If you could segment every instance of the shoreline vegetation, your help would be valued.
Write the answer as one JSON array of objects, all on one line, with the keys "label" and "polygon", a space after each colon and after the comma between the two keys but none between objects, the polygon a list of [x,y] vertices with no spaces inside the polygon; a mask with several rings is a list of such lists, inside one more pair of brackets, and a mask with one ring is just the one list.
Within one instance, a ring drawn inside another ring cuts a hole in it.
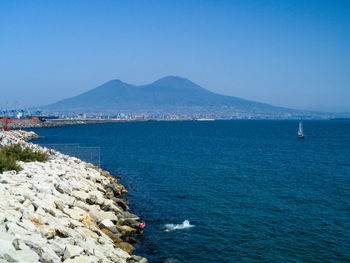
[{"label": "shoreline vegetation", "polygon": [[43,153],[38,151],[34,151],[30,148],[22,144],[9,144],[11,145],[6,145],[0,148],[0,173],[13,170],[17,172],[21,171],[22,169],[17,163],[17,161],[29,162],[40,161],[38,162],[48,161],[49,157],[48,153]]},{"label": "shoreline vegetation", "polygon": [[9,160],[6,156],[10,156],[20,168],[9,171],[0,171],[0,262],[11,262],[93,262],[106,263],[110,262],[133,263],[146,263],[147,259],[131,254],[135,247],[131,245],[137,242],[135,236],[140,223],[140,218],[129,212],[126,200],[122,198],[128,191],[108,172],[74,157],[67,156],[58,152],[26,141],[37,138],[35,132],[18,131],[0,131],[0,159],[5,162]]}]

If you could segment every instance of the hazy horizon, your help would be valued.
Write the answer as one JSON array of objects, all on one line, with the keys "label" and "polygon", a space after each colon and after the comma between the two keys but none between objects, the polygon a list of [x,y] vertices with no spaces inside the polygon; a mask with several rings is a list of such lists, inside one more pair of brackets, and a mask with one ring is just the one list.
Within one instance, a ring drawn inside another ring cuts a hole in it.
[{"label": "hazy horizon", "polygon": [[293,1],[200,1],[131,1],[125,2],[103,1],[34,1],[1,1],[0,6],[0,90],[3,94],[0,98],[0,107],[24,107],[44,105],[83,93],[113,79],[118,79],[134,85],[148,84],[164,76],[173,75],[187,78],[206,89],[217,93],[289,108],[326,111],[350,111],[350,54],[349,50],[350,36],[350,4],[345,1]]}]

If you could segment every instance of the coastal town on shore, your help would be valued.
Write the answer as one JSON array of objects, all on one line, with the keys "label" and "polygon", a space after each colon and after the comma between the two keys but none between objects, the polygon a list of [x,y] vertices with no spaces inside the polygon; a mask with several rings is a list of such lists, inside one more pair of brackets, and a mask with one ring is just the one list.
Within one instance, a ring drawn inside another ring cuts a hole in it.
[{"label": "coastal town on shore", "polygon": [[28,141],[39,136],[33,132],[15,130],[15,131],[0,131],[0,149],[17,144],[24,148],[28,148],[35,152],[39,152],[48,155],[48,161],[42,162],[26,162],[18,161],[21,171],[3,171],[0,176],[0,262],[64,262],[68,263],[89,262],[107,263],[111,262],[130,263],[146,263],[147,259],[132,254],[134,244],[138,242],[136,237],[141,221],[139,217],[129,212],[127,202],[123,197],[128,191],[110,173],[77,158],[65,155],[57,151],[34,144]]},{"label": "coastal town on shore", "polygon": [[200,121],[223,120],[285,120],[306,119],[313,120],[336,119],[349,119],[350,115],[345,113],[343,114],[323,113],[311,112],[289,113],[284,112],[282,113],[251,112],[251,113],[235,111],[212,112],[210,111],[197,113],[195,112],[134,112],[123,113],[113,112],[109,113],[95,112],[80,113],[72,112],[44,112],[37,110],[32,112],[28,110],[14,110],[0,110],[0,129],[19,129],[42,128],[58,127],[66,125],[86,124],[105,123],[132,122],[155,121]]}]

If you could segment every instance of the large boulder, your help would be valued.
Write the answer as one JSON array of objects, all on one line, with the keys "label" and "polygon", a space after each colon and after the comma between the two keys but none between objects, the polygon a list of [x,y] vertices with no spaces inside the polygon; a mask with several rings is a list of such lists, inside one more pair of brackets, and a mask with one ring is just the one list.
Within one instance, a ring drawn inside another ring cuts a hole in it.
[{"label": "large boulder", "polygon": [[82,210],[83,209],[76,207],[71,208],[73,209],[65,208],[64,208],[63,212],[66,214],[71,218],[77,220],[83,220],[84,216],[86,215],[86,211]]},{"label": "large boulder", "polygon": [[122,242],[122,238],[121,240],[122,234],[119,232],[114,233],[109,230],[105,228],[103,228],[102,227],[101,232],[109,237],[113,242],[117,243]]},{"label": "large boulder", "polygon": [[122,192],[122,187],[118,184],[114,182],[112,182],[107,185],[106,186],[107,190],[108,188],[111,189],[113,191],[115,196],[121,196]]},{"label": "large boulder", "polygon": [[119,231],[117,229],[116,225],[109,219],[105,219],[101,221],[98,226],[102,229],[103,228],[105,228],[114,233],[118,233]]},{"label": "large boulder", "polygon": [[123,199],[114,197],[111,199],[119,206],[124,210],[126,210],[128,208],[127,201]]},{"label": "large boulder", "polygon": [[40,254],[40,262],[51,263],[55,262],[59,262],[61,261],[60,257],[58,257],[54,250],[48,245],[46,245],[42,247],[42,250]]},{"label": "large boulder", "polygon": [[56,190],[62,194],[67,193],[65,194],[70,194],[72,190],[71,188],[66,182],[62,181],[59,184],[55,185]]},{"label": "large boulder", "polygon": [[118,223],[122,225],[130,226],[130,227],[138,229],[136,228],[138,228],[140,223],[137,221],[133,219],[127,218],[125,219],[120,219]]},{"label": "large boulder", "polygon": [[116,243],[115,245],[116,247],[121,249],[129,254],[131,254],[131,253],[134,249],[134,247],[130,244],[126,242],[119,242],[121,243]]},{"label": "large boulder", "polygon": [[86,199],[90,198],[89,197],[89,194],[83,191],[78,191],[74,190],[76,191],[72,191],[71,195],[78,199],[79,200],[84,201],[85,203]]},{"label": "large boulder", "polygon": [[81,254],[84,250],[82,247],[73,245],[66,245],[63,257],[64,259],[71,258],[75,257],[76,256]]},{"label": "large boulder", "polygon": [[91,205],[93,206],[90,206],[89,214],[92,219],[98,223],[99,223],[105,219],[109,219],[114,222],[116,222],[118,221],[118,217],[112,212],[106,212],[101,210],[99,206],[95,205]]},{"label": "large boulder", "polygon": [[121,218],[125,219],[140,220],[140,218],[138,216],[127,211],[123,211],[119,216]]},{"label": "large boulder", "polygon": [[136,233],[137,230],[134,228],[128,226],[122,225],[117,225],[117,228],[123,236],[127,235],[131,235]]}]

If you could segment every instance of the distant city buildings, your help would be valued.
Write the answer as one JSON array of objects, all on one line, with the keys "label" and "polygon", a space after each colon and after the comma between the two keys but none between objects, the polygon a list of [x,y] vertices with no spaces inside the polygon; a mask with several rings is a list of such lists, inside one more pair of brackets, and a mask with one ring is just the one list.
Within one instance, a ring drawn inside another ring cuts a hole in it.
[{"label": "distant city buildings", "polygon": [[189,107],[176,108],[167,110],[148,110],[142,111],[140,110],[136,112],[131,111],[115,112],[117,111],[96,112],[92,111],[88,112],[64,111],[47,111],[22,109],[14,110],[0,110],[0,118],[21,119],[26,119],[36,117],[43,121],[56,119],[77,120],[126,120],[184,120],[207,119],[291,119],[298,119],[302,117],[304,119],[319,119],[342,118],[350,118],[350,113],[331,113],[291,110],[290,112],[286,111],[276,112],[265,112],[261,110],[243,111],[228,107],[214,108],[213,109],[200,107],[197,108]]}]

